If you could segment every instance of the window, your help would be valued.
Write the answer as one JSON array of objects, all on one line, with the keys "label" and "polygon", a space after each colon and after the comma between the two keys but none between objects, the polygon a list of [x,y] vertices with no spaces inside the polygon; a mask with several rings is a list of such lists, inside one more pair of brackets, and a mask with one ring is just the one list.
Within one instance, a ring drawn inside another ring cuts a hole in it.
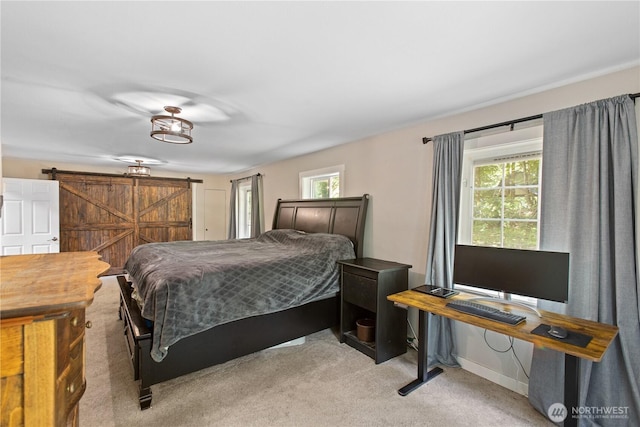
[{"label": "window", "polygon": [[230,217],[228,239],[238,239],[258,237],[264,231],[264,221],[262,179],[262,175],[258,173],[254,175],[231,181],[232,185],[230,197]]},{"label": "window", "polygon": [[472,179],[473,185],[470,192],[472,198],[471,227],[471,245],[492,246],[525,249],[536,249],[538,245],[538,187],[541,158],[539,153],[493,159],[487,162],[475,163],[472,168]]},{"label": "window", "polygon": [[[467,149],[464,154],[460,210],[460,219],[459,242],[465,244],[525,249],[538,249],[539,237],[539,193],[541,174],[541,159],[542,140],[538,138],[532,140]],[[513,296],[517,299],[533,302],[531,298]],[[483,289],[482,293],[491,293]]]},{"label": "window", "polygon": [[344,165],[343,165],[303,172],[299,174],[300,197],[304,199],[323,198],[334,198],[342,196]]},{"label": "window", "polygon": [[251,237],[251,209],[252,205],[251,201],[252,193],[251,189],[252,185],[250,180],[238,184],[238,202],[237,206],[238,212],[238,238],[247,238]]}]

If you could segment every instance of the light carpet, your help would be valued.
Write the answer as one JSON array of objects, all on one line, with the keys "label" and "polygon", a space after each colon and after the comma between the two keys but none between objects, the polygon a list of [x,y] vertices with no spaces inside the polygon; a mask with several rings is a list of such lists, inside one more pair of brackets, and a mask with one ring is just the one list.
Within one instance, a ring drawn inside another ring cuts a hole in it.
[{"label": "light carpet", "polygon": [[461,369],[446,368],[443,374],[403,398],[396,390],[416,378],[416,351],[410,350],[407,354],[377,365],[371,359],[345,344],[340,344],[334,331],[327,330],[311,335],[302,345],[266,350],[153,386],[152,408],[141,412],[138,403],[138,383],[133,381],[133,373],[125,345],[122,323],[118,318],[119,289],[115,276],[103,277],[103,287],[97,292],[93,303],[87,310],[87,319],[94,325],[86,331],[86,373],[87,389],[80,403],[80,426],[368,426],[554,426],[532,408],[525,397]]}]

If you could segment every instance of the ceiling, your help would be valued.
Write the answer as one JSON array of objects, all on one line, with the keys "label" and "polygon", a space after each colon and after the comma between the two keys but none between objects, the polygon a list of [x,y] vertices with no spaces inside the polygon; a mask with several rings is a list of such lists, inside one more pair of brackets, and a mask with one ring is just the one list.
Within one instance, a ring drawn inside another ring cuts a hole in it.
[{"label": "ceiling", "polygon": [[[117,157],[154,158],[163,162],[156,170],[210,174],[242,172],[256,166],[308,153],[432,119],[492,104],[640,64],[640,2],[480,2],[212,2],[127,1],[29,2],[1,1],[1,139],[3,156],[87,165],[114,166]],[[181,117],[194,122],[192,145],[163,144],[150,138],[150,116],[161,113],[167,104],[182,107]]]}]

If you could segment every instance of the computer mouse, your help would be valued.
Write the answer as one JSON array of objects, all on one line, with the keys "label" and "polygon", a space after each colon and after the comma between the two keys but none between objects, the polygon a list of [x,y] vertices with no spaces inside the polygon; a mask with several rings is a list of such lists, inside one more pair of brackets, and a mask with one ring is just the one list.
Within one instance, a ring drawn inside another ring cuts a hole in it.
[{"label": "computer mouse", "polygon": [[556,338],[563,339],[567,337],[568,333],[568,332],[565,328],[558,326],[551,326],[548,331],[548,334]]}]

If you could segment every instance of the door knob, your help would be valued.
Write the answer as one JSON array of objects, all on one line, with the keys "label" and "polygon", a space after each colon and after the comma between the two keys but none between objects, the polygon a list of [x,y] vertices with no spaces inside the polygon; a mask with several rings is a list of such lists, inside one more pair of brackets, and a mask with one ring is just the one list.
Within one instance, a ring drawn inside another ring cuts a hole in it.
[{"label": "door knob", "polygon": [[56,237],[52,237],[54,238],[50,239],[50,241],[54,241],[54,242],[58,240],[58,238]]}]

